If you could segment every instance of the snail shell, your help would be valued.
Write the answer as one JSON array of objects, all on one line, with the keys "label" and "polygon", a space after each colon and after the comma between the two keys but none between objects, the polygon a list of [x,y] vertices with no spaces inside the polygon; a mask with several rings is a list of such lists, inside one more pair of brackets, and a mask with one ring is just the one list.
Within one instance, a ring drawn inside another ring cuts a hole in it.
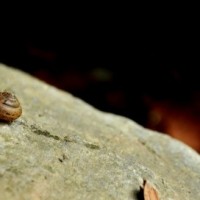
[{"label": "snail shell", "polygon": [[22,109],[20,104],[18,100],[15,95],[12,94],[7,92],[0,92],[0,120],[1,120],[5,121],[10,122],[18,118],[22,113]]}]

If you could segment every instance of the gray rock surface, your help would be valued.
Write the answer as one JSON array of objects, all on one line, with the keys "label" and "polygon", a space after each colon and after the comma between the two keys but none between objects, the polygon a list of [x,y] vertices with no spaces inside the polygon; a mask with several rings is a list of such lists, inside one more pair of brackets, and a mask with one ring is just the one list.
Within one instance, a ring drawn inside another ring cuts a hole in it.
[{"label": "gray rock surface", "polygon": [[23,113],[21,117],[15,121],[9,124],[0,122],[0,200],[80,200],[92,200],[96,199],[101,200],[126,200],[137,200],[139,191],[144,179],[148,180],[157,190],[161,200],[200,200],[200,157],[196,152],[182,143],[173,139],[168,136],[145,129],[129,119],[112,114],[101,112],[79,99],[65,92],[61,91],[34,78],[29,75],[4,65],[0,63],[0,90],[13,91],[18,98],[22,105]]}]

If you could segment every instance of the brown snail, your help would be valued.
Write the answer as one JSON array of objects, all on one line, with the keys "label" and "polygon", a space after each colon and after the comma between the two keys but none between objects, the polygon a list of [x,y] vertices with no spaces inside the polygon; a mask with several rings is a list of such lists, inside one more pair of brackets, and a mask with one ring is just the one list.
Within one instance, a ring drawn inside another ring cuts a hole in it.
[{"label": "brown snail", "polygon": [[21,116],[22,112],[22,109],[20,104],[18,100],[15,95],[12,94],[8,92],[0,92],[0,120],[10,122],[16,119]]}]

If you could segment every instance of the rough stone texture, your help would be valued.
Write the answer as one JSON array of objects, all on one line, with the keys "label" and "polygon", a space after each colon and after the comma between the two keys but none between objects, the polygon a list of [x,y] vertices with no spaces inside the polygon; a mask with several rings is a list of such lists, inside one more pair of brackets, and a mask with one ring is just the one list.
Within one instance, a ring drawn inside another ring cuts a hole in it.
[{"label": "rough stone texture", "polygon": [[65,92],[61,91],[38,80],[24,73],[0,64],[0,91],[4,90],[13,91],[21,102],[23,109],[23,116],[10,124],[0,122],[0,199],[3,200],[67,200],[65,199],[82,200],[84,199],[91,200],[97,199],[102,200],[118,199],[123,200],[128,199],[133,200],[140,199],[138,193],[144,179],[148,180],[157,190],[161,199],[166,200],[200,200],[200,158],[198,154],[185,145],[165,135],[161,134],[145,129],[127,118],[106,113],[99,111],[81,100]]}]

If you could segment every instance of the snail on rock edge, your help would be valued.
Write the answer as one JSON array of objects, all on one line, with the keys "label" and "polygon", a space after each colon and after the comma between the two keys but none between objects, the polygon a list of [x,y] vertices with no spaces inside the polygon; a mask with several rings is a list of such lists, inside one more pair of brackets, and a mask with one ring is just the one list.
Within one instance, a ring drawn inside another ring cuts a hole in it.
[{"label": "snail on rock edge", "polygon": [[22,109],[20,104],[18,100],[15,95],[12,94],[7,92],[0,92],[0,120],[4,121],[11,122],[21,116],[22,112]]}]

